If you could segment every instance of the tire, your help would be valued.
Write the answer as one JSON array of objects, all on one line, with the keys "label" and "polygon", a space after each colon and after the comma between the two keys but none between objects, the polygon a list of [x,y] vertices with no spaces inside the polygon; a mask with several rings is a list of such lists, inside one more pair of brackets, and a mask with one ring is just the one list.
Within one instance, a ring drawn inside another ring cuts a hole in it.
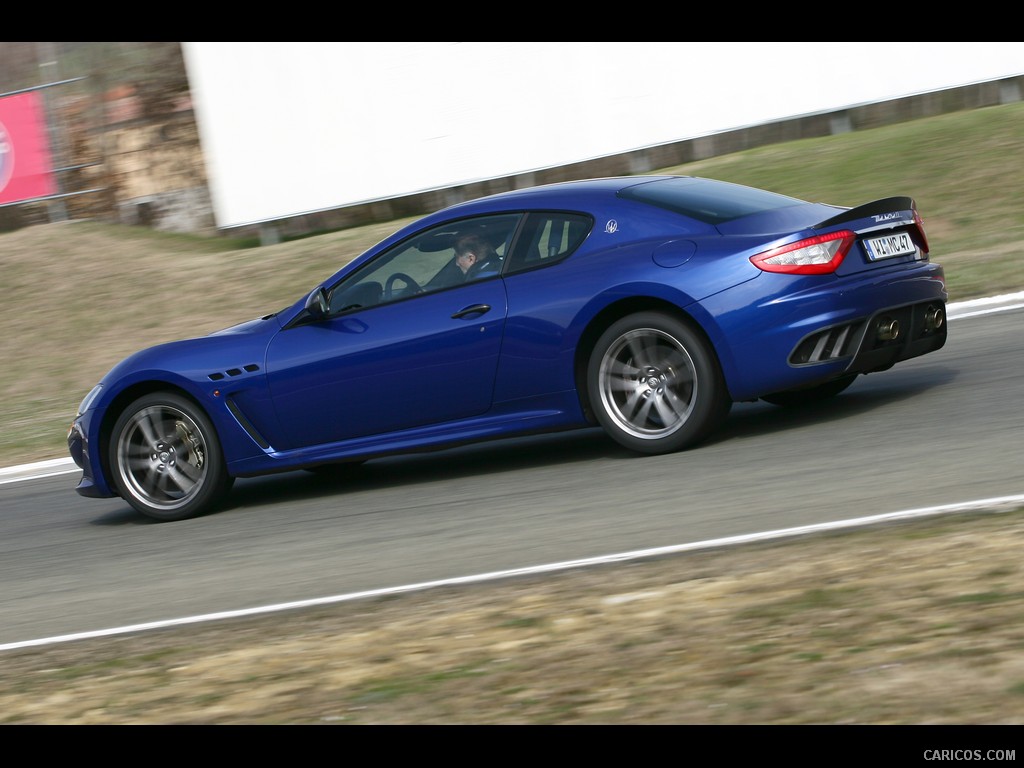
[{"label": "tire", "polygon": [[624,447],[645,454],[669,453],[691,446],[703,439],[721,423],[731,406],[717,357],[703,338],[685,323],[662,313],[644,312],[628,316],[611,325],[597,341],[588,364],[587,381],[590,402],[598,422],[609,436]]},{"label": "tire", "polygon": [[158,392],[143,396],[128,406],[118,419],[113,429],[109,458],[115,487],[121,497],[140,513],[159,522],[177,521],[197,516],[211,510],[231,486],[217,434],[207,415],[189,399],[170,392]]},{"label": "tire", "polygon": [[858,374],[852,374],[814,387],[803,389],[786,391],[764,396],[760,399],[771,404],[786,407],[791,407],[811,404],[832,398],[848,388],[855,380]]}]

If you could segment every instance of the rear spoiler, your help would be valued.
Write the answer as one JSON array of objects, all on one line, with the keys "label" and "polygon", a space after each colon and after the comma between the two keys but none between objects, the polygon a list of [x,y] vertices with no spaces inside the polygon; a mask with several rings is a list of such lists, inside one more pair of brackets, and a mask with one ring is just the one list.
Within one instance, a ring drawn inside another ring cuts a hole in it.
[{"label": "rear spoiler", "polygon": [[[829,227],[868,217],[907,211],[916,211],[916,203],[911,197],[903,196],[897,196],[877,200],[845,211],[835,216],[817,224],[812,228],[817,229]],[[913,220],[913,212],[910,219]]]}]

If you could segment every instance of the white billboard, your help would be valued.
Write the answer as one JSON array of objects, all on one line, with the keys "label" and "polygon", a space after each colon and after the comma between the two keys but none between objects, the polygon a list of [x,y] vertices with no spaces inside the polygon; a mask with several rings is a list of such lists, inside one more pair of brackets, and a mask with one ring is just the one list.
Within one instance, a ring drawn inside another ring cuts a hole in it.
[{"label": "white billboard", "polygon": [[794,42],[184,42],[183,46],[218,227],[229,228],[532,171],[777,120],[1024,73],[1024,45],[1018,42],[914,42],[908,43]]}]

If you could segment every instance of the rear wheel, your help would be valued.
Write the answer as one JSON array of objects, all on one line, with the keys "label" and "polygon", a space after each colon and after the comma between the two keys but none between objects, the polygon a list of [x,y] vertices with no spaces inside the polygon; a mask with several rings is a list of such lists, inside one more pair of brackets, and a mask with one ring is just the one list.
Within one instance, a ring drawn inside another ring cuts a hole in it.
[{"label": "rear wheel", "polygon": [[629,449],[648,454],[668,453],[693,445],[717,427],[731,406],[717,358],[706,341],[685,323],[663,313],[645,312],[625,317],[608,328],[595,345],[588,367],[588,394],[598,422],[612,438]]},{"label": "rear wheel", "polygon": [[204,412],[188,399],[172,392],[146,394],[128,406],[115,424],[110,447],[110,464],[116,489],[131,506],[148,517],[162,522],[180,520],[196,516],[210,510],[231,485],[214,427]]}]

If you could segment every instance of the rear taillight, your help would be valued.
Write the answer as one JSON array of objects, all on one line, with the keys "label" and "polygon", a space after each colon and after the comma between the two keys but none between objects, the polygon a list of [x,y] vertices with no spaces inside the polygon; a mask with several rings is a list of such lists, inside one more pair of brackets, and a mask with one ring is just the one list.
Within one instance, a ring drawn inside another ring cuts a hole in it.
[{"label": "rear taillight", "polygon": [[825,235],[817,236],[766,251],[751,257],[750,261],[761,270],[780,273],[803,274],[828,274],[834,272],[842,262],[855,240],[855,232],[844,230]]},{"label": "rear taillight", "polygon": [[915,207],[913,213],[914,220],[917,226],[921,241],[920,245],[924,253],[930,253],[930,250],[927,239],[922,218]]}]

